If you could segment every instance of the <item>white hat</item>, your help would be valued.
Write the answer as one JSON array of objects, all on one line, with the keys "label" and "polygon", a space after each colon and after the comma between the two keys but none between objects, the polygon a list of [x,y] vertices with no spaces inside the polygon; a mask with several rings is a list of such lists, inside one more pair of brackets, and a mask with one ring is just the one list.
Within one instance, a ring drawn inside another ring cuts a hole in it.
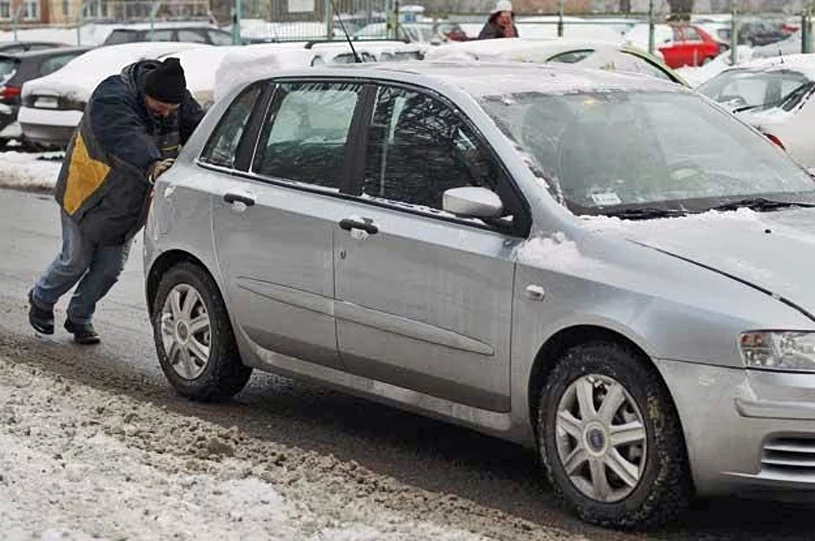
[{"label": "white hat", "polygon": [[513,7],[510,0],[498,0],[492,13],[493,14],[506,11],[511,12],[513,11]]}]

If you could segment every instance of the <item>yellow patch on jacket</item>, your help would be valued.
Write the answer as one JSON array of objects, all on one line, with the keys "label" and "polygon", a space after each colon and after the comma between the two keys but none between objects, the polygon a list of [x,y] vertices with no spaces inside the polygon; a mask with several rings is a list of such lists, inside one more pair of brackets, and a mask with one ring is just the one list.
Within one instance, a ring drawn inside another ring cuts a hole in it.
[{"label": "yellow patch on jacket", "polygon": [[101,161],[91,158],[81,133],[76,138],[69,167],[63,206],[68,215],[73,215],[82,205],[104,182],[111,168]]}]

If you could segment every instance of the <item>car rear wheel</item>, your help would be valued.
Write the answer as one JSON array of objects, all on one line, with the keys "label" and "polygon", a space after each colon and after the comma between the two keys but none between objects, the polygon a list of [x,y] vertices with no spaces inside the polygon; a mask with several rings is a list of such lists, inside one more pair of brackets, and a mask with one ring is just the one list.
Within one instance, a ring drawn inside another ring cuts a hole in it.
[{"label": "car rear wheel", "polygon": [[650,528],[669,522],[687,506],[692,491],[680,422],[668,393],[655,370],[630,349],[616,344],[596,342],[572,348],[559,360],[542,391],[538,417],[538,444],[547,473],[554,490],[563,503],[586,521],[604,526],[624,528]]},{"label": "car rear wheel", "polygon": [[154,302],[152,322],[156,349],[162,370],[167,378],[180,394],[192,399],[204,401],[219,401],[227,399],[239,392],[247,383],[253,371],[241,362],[226,308],[214,281],[200,266],[185,262],[171,268],[161,279]]}]

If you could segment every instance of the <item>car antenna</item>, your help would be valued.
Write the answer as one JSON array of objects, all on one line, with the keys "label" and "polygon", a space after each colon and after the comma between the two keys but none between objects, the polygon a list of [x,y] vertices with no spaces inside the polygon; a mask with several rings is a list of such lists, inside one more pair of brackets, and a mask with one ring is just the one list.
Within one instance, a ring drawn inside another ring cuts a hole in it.
[{"label": "car antenna", "polygon": [[332,8],[337,15],[343,32],[350,47],[354,57],[355,63],[363,63],[361,59],[357,53],[354,47],[351,39],[345,27],[342,17],[341,13],[337,9],[334,0],[330,0]]}]

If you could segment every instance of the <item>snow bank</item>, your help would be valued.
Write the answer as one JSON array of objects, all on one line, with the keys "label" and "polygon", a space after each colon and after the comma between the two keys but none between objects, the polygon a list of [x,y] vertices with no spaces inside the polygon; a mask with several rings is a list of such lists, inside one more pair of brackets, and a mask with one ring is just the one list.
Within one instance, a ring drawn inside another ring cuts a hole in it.
[{"label": "snow bank", "polygon": [[10,187],[37,190],[50,190],[55,186],[58,174],[61,166],[63,153],[55,153],[33,154],[14,152],[3,152],[0,156],[0,187]]},{"label": "snow bank", "polygon": [[[154,405],[63,378],[0,358],[0,521],[5,539],[129,539],[152,540],[181,539],[214,540],[264,539],[273,540],[390,540],[478,541],[486,538],[454,526],[411,517],[410,499],[402,512],[396,502],[388,506],[381,497],[399,498],[399,493],[388,494],[376,487],[368,487],[369,495],[360,492],[359,482],[339,476],[338,460],[331,456],[306,453],[249,437],[236,428],[228,429]],[[258,456],[245,457],[244,449],[258,446]]]}]

